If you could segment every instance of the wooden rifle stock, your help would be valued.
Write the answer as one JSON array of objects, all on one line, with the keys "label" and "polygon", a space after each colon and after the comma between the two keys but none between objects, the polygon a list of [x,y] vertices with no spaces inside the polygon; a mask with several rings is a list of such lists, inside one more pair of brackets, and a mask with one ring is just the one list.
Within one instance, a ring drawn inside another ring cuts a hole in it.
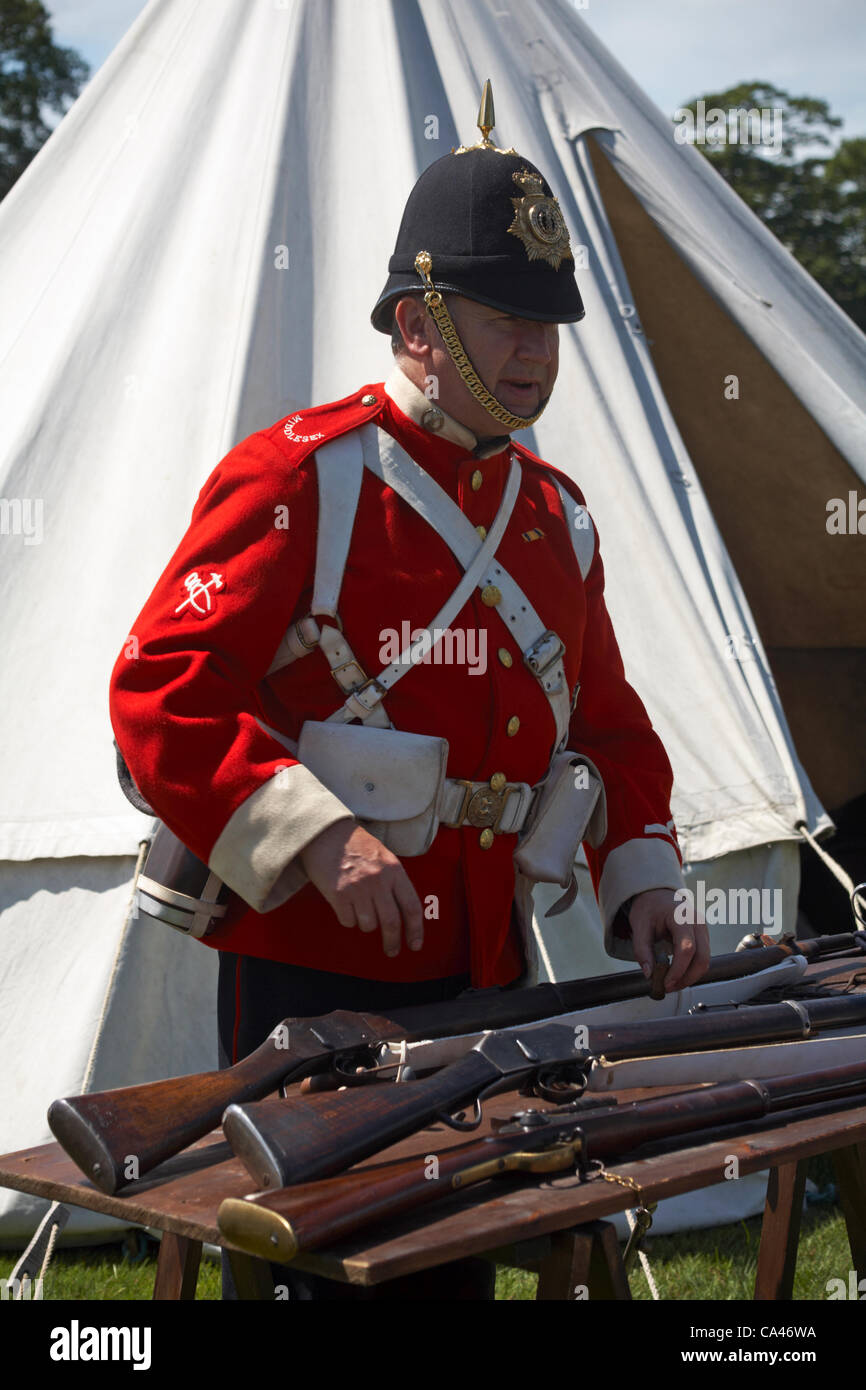
[{"label": "wooden rifle stock", "polygon": [[278,1088],[281,1083],[296,1080],[331,1066],[335,1057],[347,1054],[360,1058],[373,1045],[403,1036],[399,1027],[388,1019],[339,1011],[319,1020],[292,1019],[278,1026],[254,1052],[231,1068],[58,1100],[49,1107],[48,1119],[52,1132],[69,1155],[101,1191],[112,1193],[211,1131],[218,1125],[223,1111],[241,1094],[252,1101]]},{"label": "wooden rifle stock", "polygon": [[[477,991],[447,1003],[395,1010],[389,1018],[339,1011],[319,1019],[288,1018],[278,1025],[258,1049],[233,1067],[55,1100],[48,1111],[49,1126],[58,1141],[97,1188],[111,1195],[216,1128],[227,1106],[264,1097],[286,1084],[342,1067],[370,1064],[374,1050],[383,1043],[445,1037],[511,1026],[601,1004],[648,996],[651,986],[639,970],[514,990]],[[797,953],[812,958],[853,949],[865,933],[849,933],[738,951],[714,958],[702,982],[723,981],[757,973]]]},{"label": "wooden rifle stock", "polygon": [[616,1060],[801,1038],[820,1029],[866,1023],[866,997],[851,995],[743,1008],[628,1025],[579,1029],[554,1022],[537,1027],[490,1033],[464,1057],[427,1078],[409,1083],[338,1092],[311,1108],[308,1098],[273,1099],[229,1107],[223,1119],[224,1134],[260,1189],[310,1182],[340,1172],[486,1093],[517,1087],[550,1072],[567,1076],[597,1057]]},{"label": "wooden rifle stock", "polygon": [[777,1114],[795,1117],[805,1108],[866,1099],[866,1066],[865,1062],[806,1075],[718,1084],[619,1106],[607,1106],[581,1113],[580,1102],[573,1113],[526,1111],[493,1135],[444,1150],[437,1155],[434,1173],[424,1155],[354,1170],[338,1177],[222,1202],[218,1217],[220,1230],[232,1244],[258,1257],[289,1263],[298,1252],[315,1250],[368,1226],[429,1204],[465,1187],[511,1172],[538,1173],[569,1170],[573,1165],[620,1157],[646,1145]]}]

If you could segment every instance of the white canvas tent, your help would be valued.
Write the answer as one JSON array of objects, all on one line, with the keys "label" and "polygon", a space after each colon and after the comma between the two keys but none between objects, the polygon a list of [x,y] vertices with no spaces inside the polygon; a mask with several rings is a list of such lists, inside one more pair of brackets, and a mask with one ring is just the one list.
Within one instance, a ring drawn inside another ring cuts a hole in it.
[{"label": "white canvas tent", "polygon": [[[388,343],[368,326],[408,190],[423,167],[470,136],[483,78],[492,77],[500,136],[545,170],[588,265],[578,272],[587,319],[562,331],[562,366],[554,401],[527,441],[581,484],[600,533],[611,610],[628,670],[667,745],[676,773],[675,813],[686,860],[712,882],[785,886],[785,928],[796,914],[798,820],[815,830],[828,824],[794,748],[755,613],[781,653],[823,646],[848,653],[848,675],[862,670],[863,622],[836,601],[854,562],[845,543],[823,554],[823,481],[866,476],[866,352],[862,336],[693,149],[675,144],[671,128],[563,0],[526,0],[508,9],[489,0],[298,0],[251,6],[247,0],[152,0],[0,208],[0,457],[4,720],[0,804],[0,906],[2,910],[0,1152],[49,1138],[43,1115],[53,1097],[214,1065],[215,954],[170,933],[149,935],[126,915],[138,845],[150,825],[118,792],[106,696],[109,671],[135,616],[180,536],[203,480],[236,440],[312,402],[335,399],[389,371]],[[548,959],[560,975],[605,969],[585,891],[572,918],[542,932]],[[795,705],[805,740],[826,774],[834,732],[819,701]],[[0,1192],[0,1235],[10,1240],[32,1226],[37,1202]],[[804,496],[821,507],[807,537],[810,571],[801,577],[787,553]],[[722,378],[740,373],[740,403],[724,401]],[[851,767],[838,757],[830,805]],[[822,582],[815,567],[842,566]]]}]

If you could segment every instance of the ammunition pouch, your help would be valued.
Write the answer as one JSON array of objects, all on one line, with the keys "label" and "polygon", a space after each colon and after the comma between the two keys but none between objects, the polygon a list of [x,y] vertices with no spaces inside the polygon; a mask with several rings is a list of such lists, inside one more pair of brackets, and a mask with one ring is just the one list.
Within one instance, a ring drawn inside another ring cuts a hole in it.
[{"label": "ammunition pouch", "polygon": [[547,917],[566,910],[577,894],[574,865],[581,843],[585,840],[594,847],[600,846],[607,834],[606,807],[603,783],[595,765],[583,755],[567,750],[554,756],[547,776],[537,789],[537,799],[525,833],[521,837],[514,855],[515,866],[531,882],[557,883],[568,891],[548,910]]},{"label": "ammunition pouch", "polygon": [[351,810],[363,826],[398,857],[411,857],[427,853],[437,831],[449,744],[444,738],[360,725],[307,721],[302,727],[296,757]]},{"label": "ammunition pouch", "polygon": [[[307,721],[302,727],[297,746],[297,758],[348,807],[367,830],[401,858],[425,854],[437,834],[449,743],[443,738],[372,727]],[[136,886],[136,917],[162,923],[200,939],[248,909],[246,904],[161,822],[156,832]]]}]

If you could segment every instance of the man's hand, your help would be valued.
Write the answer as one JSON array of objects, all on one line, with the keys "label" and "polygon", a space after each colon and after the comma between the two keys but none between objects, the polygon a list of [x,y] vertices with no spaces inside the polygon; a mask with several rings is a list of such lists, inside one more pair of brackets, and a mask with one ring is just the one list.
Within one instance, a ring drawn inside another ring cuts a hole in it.
[{"label": "man's hand", "polygon": [[634,896],[628,915],[631,927],[635,959],[649,979],[653,964],[653,942],[663,940],[673,944],[673,957],[665,978],[665,992],[683,988],[697,982],[707,970],[710,959],[709,935],[706,926],[701,922],[690,925],[675,922],[674,914],[677,904],[673,889],[655,889]]},{"label": "man's hand", "polygon": [[338,822],[319,834],[299,856],[308,876],[334,910],[340,923],[347,927],[358,926],[362,932],[372,932],[381,927],[383,948],[388,957],[399,954],[401,943],[401,921],[405,929],[406,942],[411,950],[420,950],[423,943],[423,920],[421,903],[398,858],[377,839],[351,819]]}]

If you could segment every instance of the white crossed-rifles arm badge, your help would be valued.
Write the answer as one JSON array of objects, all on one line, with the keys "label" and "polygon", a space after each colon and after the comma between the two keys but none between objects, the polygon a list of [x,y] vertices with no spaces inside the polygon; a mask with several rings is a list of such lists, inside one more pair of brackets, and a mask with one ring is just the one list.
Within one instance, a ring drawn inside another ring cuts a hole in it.
[{"label": "white crossed-rifles arm badge", "polygon": [[207,617],[214,609],[214,594],[225,587],[224,575],[210,570],[210,578],[203,581],[198,571],[194,570],[186,576],[183,583],[188,595],[174,611],[174,617],[179,617],[188,607],[200,618]]}]

